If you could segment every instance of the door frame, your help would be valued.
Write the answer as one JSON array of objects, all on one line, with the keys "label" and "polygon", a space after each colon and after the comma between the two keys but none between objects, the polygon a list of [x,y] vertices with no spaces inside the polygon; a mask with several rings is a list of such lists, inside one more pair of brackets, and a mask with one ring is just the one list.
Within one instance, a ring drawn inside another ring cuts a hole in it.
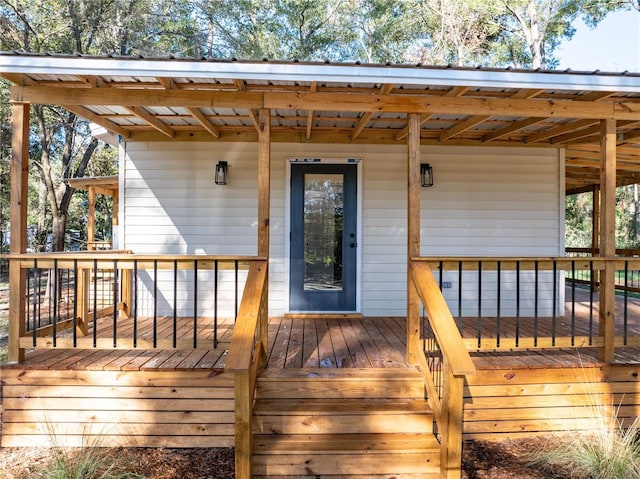
[{"label": "door frame", "polygon": [[361,313],[362,258],[363,242],[362,234],[363,178],[362,168],[363,164],[362,158],[332,157],[285,157],[285,227],[284,231],[285,241],[285,274],[285,300],[284,311],[290,313],[300,312],[290,308],[290,279],[291,257],[291,243],[290,239],[291,231],[291,170],[293,164],[352,164],[356,166],[357,195],[356,202],[356,236],[357,234],[355,293],[355,310],[343,311],[304,311],[304,313]]}]

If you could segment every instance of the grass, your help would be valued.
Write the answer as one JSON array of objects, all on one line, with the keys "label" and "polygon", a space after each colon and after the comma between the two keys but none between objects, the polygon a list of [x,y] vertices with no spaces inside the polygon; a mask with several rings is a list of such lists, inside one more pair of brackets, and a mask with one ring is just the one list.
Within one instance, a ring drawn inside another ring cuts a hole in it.
[{"label": "grass", "polygon": [[86,446],[76,449],[70,449],[59,447],[52,448],[50,460],[38,472],[35,477],[43,479],[131,479],[144,477],[129,471],[129,465],[117,449],[101,447]]},{"label": "grass", "polygon": [[142,479],[141,475],[131,472],[131,465],[124,454],[124,450],[120,448],[111,448],[101,443],[101,439],[91,439],[88,434],[82,434],[82,447],[72,448],[61,446],[61,437],[56,434],[53,424],[49,421],[45,420],[52,446],[50,450],[50,458],[38,469],[33,477],[40,479]]},{"label": "grass", "polygon": [[636,417],[632,424],[626,424],[620,417],[620,408],[613,405],[599,402],[600,395],[586,390],[586,384],[590,383],[585,381],[585,391],[590,403],[588,408],[594,420],[589,424],[585,423],[585,427],[591,427],[586,431],[575,431],[550,439],[542,449],[531,452],[531,463],[553,471],[562,471],[565,478],[572,479],[640,479],[640,418]]}]

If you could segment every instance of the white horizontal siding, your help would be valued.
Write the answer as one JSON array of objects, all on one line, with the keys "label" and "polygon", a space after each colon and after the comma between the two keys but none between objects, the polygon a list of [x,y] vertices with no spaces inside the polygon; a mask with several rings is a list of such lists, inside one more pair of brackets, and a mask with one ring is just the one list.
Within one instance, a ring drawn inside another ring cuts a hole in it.
[{"label": "white horizontal siding", "polygon": [[[443,147],[422,147],[423,160],[434,167],[435,186],[421,190],[421,254],[431,256],[554,256],[562,253],[563,196],[558,151],[552,149]],[[128,144],[124,169],[121,228],[122,246],[139,253],[254,255],[257,250],[257,144],[175,143]],[[288,311],[286,250],[290,235],[287,229],[287,158],[301,156],[328,158],[361,157],[362,188],[360,192],[362,207],[360,251],[362,257],[360,292],[361,312],[366,315],[404,315],[406,306],[406,257],[407,199],[406,146],[357,145],[272,144],[271,208],[270,313],[276,315]],[[478,296],[473,297],[476,278],[465,276],[463,313],[473,315]],[[217,187],[213,181],[214,165],[221,159],[229,162],[229,185]],[[496,295],[495,279],[487,275],[482,294],[488,305]],[[457,307],[457,280],[445,278],[454,284],[444,293],[452,307]],[[184,288],[177,297],[185,313],[190,307],[189,287]],[[162,279],[164,304],[173,305],[173,290]],[[505,315],[511,310],[512,298],[508,289],[501,292]],[[523,284],[523,301],[530,305],[526,279]],[[541,282],[547,285],[542,297],[548,297],[549,277]],[[207,288],[211,278],[202,277]],[[548,302],[539,309],[549,311]]]}]

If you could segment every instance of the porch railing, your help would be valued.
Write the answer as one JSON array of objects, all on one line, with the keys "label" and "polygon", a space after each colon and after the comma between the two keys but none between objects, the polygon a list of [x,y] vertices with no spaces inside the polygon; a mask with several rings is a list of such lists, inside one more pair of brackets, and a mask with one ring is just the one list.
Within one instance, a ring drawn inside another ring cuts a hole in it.
[{"label": "porch railing", "polygon": [[[617,271],[615,277],[615,286],[617,291],[628,291],[634,293],[640,293],[640,274],[636,273],[626,276],[623,271]],[[575,282],[579,284],[587,284],[595,290],[599,289],[600,276],[597,271],[585,270],[575,272],[575,276],[567,275],[567,280]],[[568,258],[588,258],[599,253],[599,248],[576,248],[569,247],[564,249]],[[618,248],[616,251],[616,257],[633,258],[640,258],[640,250],[636,249],[624,249]]]},{"label": "porch railing", "polygon": [[239,298],[243,290],[248,268],[255,257],[197,256],[144,256],[118,252],[105,251],[76,253],[11,255],[9,260],[19,262],[21,272],[25,277],[25,290],[21,293],[24,311],[17,319],[17,327],[11,328],[10,334],[18,336],[19,348],[135,349],[214,349],[221,346],[228,347],[228,343],[220,343],[219,327],[222,322],[233,323],[239,309]]},{"label": "porch railing", "polygon": [[258,369],[266,367],[267,357],[268,295],[268,261],[256,261],[251,264],[238,315],[225,370],[234,374],[235,400],[235,477],[239,479],[251,479],[252,437],[252,416],[256,382]]},{"label": "porch railing", "polygon": [[600,296],[594,288],[581,287],[576,281],[565,281],[583,274],[602,273],[608,265],[615,268],[618,287],[615,320],[615,347],[640,347],[640,324],[631,314],[632,301],[636,300],[629,285],[640,276],[640,258],[607,258],[593,257],[561,258],[421,258],[415,261],[428,265],[434,272],[434,276],[448,303],[468,350],[489,351],[523,349],[602,348],[610,338],[605,338],[599,323]]},{"label": "porch railing", "polygon": [[458,331],[453,317],[430,268],[427,263],[411,261],[410,268],[412,285],[417,291],[424,314],[422,318],[419,337],[414,336],[424,354],[418,356],[419,364],[424,372],[429,404],[433,409],[441,445],[441,478],[459,478],[461,471],[463,419],[463,394],[465,378],[469,375],[475,374],[476,369]]}]

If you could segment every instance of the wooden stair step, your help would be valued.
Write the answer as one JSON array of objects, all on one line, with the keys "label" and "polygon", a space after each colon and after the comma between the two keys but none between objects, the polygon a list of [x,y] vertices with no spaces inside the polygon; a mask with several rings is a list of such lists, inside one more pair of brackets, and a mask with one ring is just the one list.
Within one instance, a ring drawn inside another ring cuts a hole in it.
[{"label": "wooden stair step", "polygon": [[369,415],[373,413],[384,415],[388,414],[427,413],[432,413],[425,399],[410,398],[388,399],[384,398],[364,399],[300,399],[295,399],[265,399],[256,401],[253,411],[254,415],[305,415],[309,414],[320,415]]},{"label": "wooden stair step", "polygon": [[294,478],[311,477],[319,479],[328,478],[342,478],[351,477],[360,479],[367,478],[397,478],[422,477],[435,478],[439,477],[439,460],[440,452],[435,450],[429,452],[405,453],[389,452],[361,454],[324,453],[253,455],[253,477],[263,477]]},{"label": "wooden stair step", "polygon": [[270,434],[254,435],[254,454],[258,455],[271,454],[326,454],[330,453],[352,455],[390,453],[388,452],[405,453],[421,453],[430,454],[434,452],[439,452],[439,443],[432,434],[398,434],[387,433],[383,434],[320,434],[276,435]]},{"label": "wooden stair step", "polygon": [[355,398],[424,398],[424,386],[423,379],[419,371],[410,368],[386,369],[340,369],[306,368],[290,370],[274,370],[268,369],[261,374],[257,381],[256,394],[256,399],[325,398],[338,398],[342,399]]}]

